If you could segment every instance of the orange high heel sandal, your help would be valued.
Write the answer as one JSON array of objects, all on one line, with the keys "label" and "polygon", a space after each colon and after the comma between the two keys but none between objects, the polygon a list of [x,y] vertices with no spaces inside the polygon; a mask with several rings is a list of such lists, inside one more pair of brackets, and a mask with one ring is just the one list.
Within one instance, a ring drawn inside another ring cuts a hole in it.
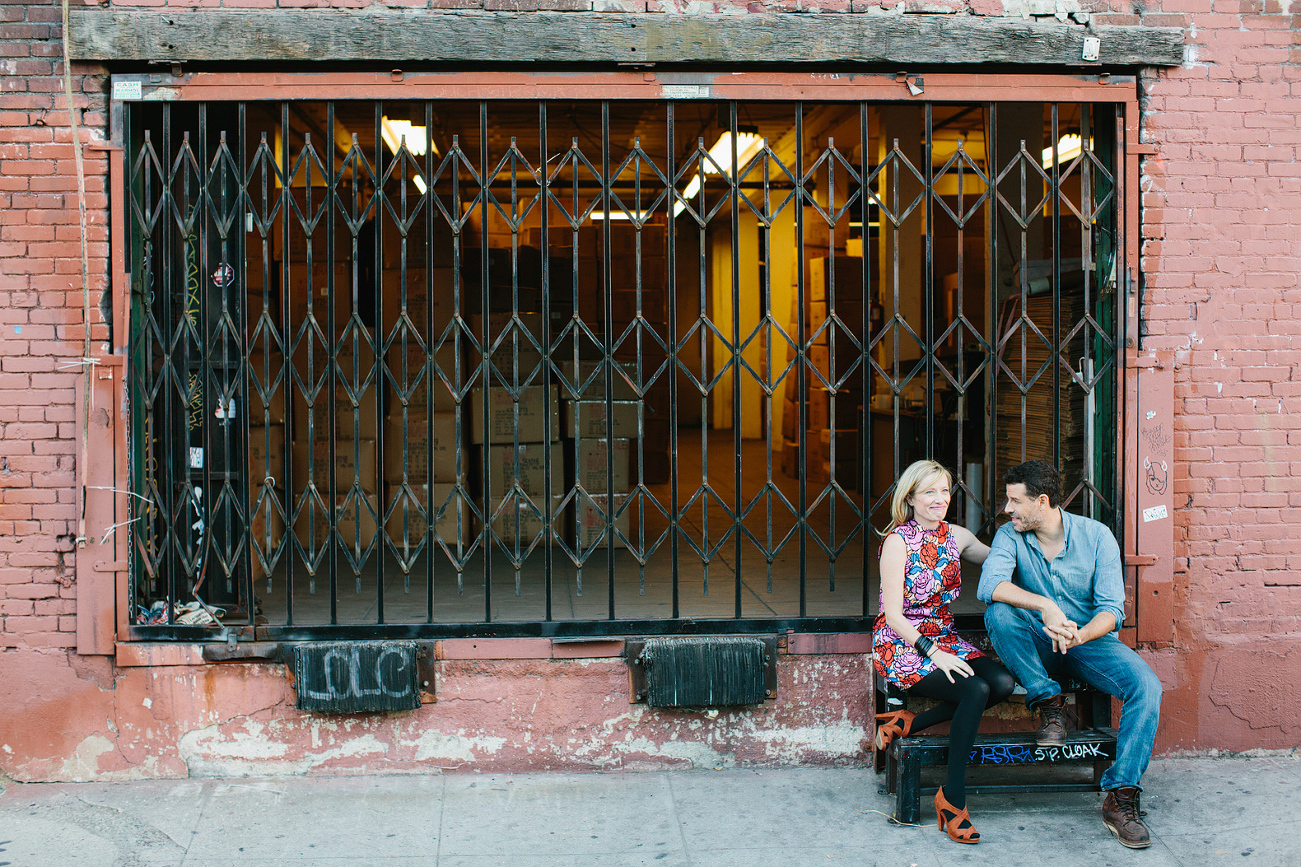
[{"label": "orange high heel sandal", "polygon": [[877,750],[884,751],[896,737],[907,737],[910,732],[915,714],[906,710],[899,710],[876,715],[875,719],[878,723],[874,743]]},{"label": "orange high heel sandal", "polygon": [[[953,841],[966,844],[976,844],[980,842],[980,836],[972,824],[967,808],[959,810],[948,802],[941,787],[935,797],[935,804],[939,831],[945,831]],[[965,823],[965,827],[960,827]]]}]

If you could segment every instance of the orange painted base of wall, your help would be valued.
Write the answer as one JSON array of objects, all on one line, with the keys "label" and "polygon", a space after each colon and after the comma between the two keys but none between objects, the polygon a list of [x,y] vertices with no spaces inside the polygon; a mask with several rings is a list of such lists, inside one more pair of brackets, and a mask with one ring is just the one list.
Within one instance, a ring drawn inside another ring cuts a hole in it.
[{"label": "orange painted base of wall", "polygon": [[[234,775],[653,770],[732,766],[762,767],[867,764],[870,726],[869,661],[861,652],[779,656],[777,697],[758,708],[717,712],[657,710],[629,702],[627,669],[622,659],[442,659],[438,664],[437,701],[405,713],[328,716],[297,711],[288,669],[278,664],[186,664],[183,653],[172,664],[119,667],[108,657],[83,657],[57,650],[14,649],[0,654],[0,772],[21,781],[72,781]],[[1295,748],[1301,741],[1301,696],[1286,686],[1298,682],[1301,643],[1223,646],[1198,654],[1159,653],[1146,655],[1167,688],[1156,752]],[[1006,728],[1008,720],[997,720],[989,728]]]},{"label": "orange painted base of wall", "polygon": [[23,781],[114,779],[231,775],[642,770],[735,766],[833,765],[863,762],[870,723],[868,662],[864,655],[781,656],[777,698],[757,708],[717,712],[657,710],[629,702],[627,665],[619,658],[478,660],[446,659],[438,662],[437,700],[411,712],[330,716],[297,711],[288,670],[279,664],[170,665],[149,667],[116,667],[106,658],[80,658],[66,653],[23,650],[0,654],[0,771]]}]

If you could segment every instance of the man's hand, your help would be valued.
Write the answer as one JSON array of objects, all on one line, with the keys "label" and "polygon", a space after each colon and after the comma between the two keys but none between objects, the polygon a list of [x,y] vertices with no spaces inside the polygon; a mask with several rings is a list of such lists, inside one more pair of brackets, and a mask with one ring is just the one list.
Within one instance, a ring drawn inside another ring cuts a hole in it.
[{"label": "man's hand", "polygon": [[1070,621],[1058,605],[1045,597],[1036,597],[1043,600],[1038,609],[1045,629],[1051,632],[1068,626],[1072,629],[1078,628],[1074,622]]},{"label": "man's hand", "polygon": [[1073,621],[1067,620],[1062,624],[1057,626],[1045,626],[1044,630],[1053,642],[1054,652],[1066,654],[1069,649],[1076,647],[1086,642],[1086,638],[1081,634],[1077,625]]}]

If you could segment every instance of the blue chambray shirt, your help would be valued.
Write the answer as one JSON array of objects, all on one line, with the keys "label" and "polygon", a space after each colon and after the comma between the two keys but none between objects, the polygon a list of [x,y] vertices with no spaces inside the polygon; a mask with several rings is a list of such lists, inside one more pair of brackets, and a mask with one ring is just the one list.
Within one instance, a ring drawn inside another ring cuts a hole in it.
[{"label": "blue chambray shirt", "polygon": [[1082,626],[1103,610],[1114,614],[1117,630],[1124,619],[1124,587],[1119,547],[1111,531],[1102,523],[1061,510],[1065,534],[1065,548],[1056,559],[1049,561],[1045,558],[1033,531],[1017,532],[1009,521],[997,531],[983,566],[977,592],[978,598],[987,604],[991,603],[995,588],[1003,581],[1010,581],[1025,590],[1053,600],[1069,619]]}]

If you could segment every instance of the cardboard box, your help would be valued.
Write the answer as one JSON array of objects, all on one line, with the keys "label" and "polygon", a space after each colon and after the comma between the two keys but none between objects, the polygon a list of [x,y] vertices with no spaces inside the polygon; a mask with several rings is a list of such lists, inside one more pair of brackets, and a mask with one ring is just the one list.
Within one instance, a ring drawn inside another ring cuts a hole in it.
[{"label": "cardboard box", "polygon": [[600,438],[604,437],[633,438],[638,436],[638,411],[640,404],[636,401],[617,401],[613,403],[613,411],[607,424],[607,404],[603,401],[564,401],[564,432],[567,437],[582,438]]},{"label": "cardboard box", "polygon": [[317,394],[314,403],[309,406],[301,392],[295,391],[294,400],[295,440],[300,442],[308,437],[308,418],[310,409],[313,425],[312,438],[322,441],[328,437],[330,403],[333,399],[335,410],[335,438],[339,440],[352,440],[356,432],[360,432],[362,440],[376,437],[380,420],[376,385],[372,382],[371,386],[357,394],[355,399],[342,386],[336,386],[333,392],[325,387]]},{"label": "cardboard box", "polygon": [[[354,548],[357,543],[358,528],[360,528],[360,546],[364,550],[374,541],[378,531],[376,516],[382,515],[377,495],[368,493],[365,497],[365,506],[359,497],[341,493],[324,499],[331,505],[338,531],[337,538],[345,548]],[[300,512],[294,526],[296,538],[304,548],[319,550],[327,540],[329,528],[325,515],[314,507],[305,508]],[[313,532],[309,539],[309,529]],[[315,519],[309,516],[310,511]]]},{"label": "cardboard box", "polygon": [[410,496],[400,496],[401,486],[389,486],[388,499],[391,509],[385,528],[389,541],[399,549],[404,547],[404,519],[408,535],[405,540],[414,549],[428,530],[427,515],[437,516],[441,508],[444,514],[435,520],[435,535],[451,548],[457,543],[468,544],[472,534],[472,512],[463,497],[456,496],[456,487],[450,483],[434,483],[432,493],[432,511],[420,512],[429,509],[429,485],[411,485],[411,491],[419,503],[412,503]]},{"label": "cardboard box", "polygon": [[[600,361],[580,361],[576,364],[571,360],[562,362],[558,365],[564,379],[560,384],[562,399],[571,400],[604,401],[606,372]],[[613,366],[609,371],[614,399],[620,401],[635,401],[639,399],[629,380],[635,380],[636,365],[628,362],[612,362]]]},{"label": "cardboard box", "polygon": [[800,454],[798,440],[783,439],[781,447],[781,470],[784,475],[791,478],[798,478],[800,470]]},{"label": "cardboard box", "polygon": [[[352,381],[355,369],[359,381],[364,381],[373,371],[376,360],[375,349],[377,341],[374,328],[349,329],[347,338],[343,338],[344,322],[335,323],[340,332],[324,344],[314,335],[310,341],[304,340],[300,342],[293,355],[293,365],[305,382],[309,369],[318,377],[324,375],[331,360],[330,354],[334,353],[334,376]],[[318,316],[318,325],[324,330],[328,324]],[[308,356],[309,343],[311,352],[310,367]],[[295,325],[301,325],[300,319]]]},{"label": "cardboard box", "polygon": [[[291,387],[291,377],[287,376],[283,356],[278,354],[272,356],[269,365],[265,355],[260,352],[254,352],[249,355],[247,367],[248,384],[247,389],[249,405],[249,425],[263,425],[269,421],[270,424],[283,424],[286,420],[286,405],[285,398],[286,388]],[[264,389],[270,390],[265,403],[254,382]],[[277,377],[283,377],[278,386],[272,387]]]},{"label": "cardboard box", "polygon": [[[835,435],[836,445],[836,459],[837,463],[856,462],[859,450],[858,428],[838,430]],[[831,448],[832,432],[826,429],[819,431],[819,458],[823,461],[831,461]]]},{"label": "cardboard box", "polygon": [[[425,336],[428,332],[428,316],[432,313],[433,333],[429,340],[435,341],[452,321],[457,311],[454,296],[454,270],[449,267],[438,267],[431,269],[408,267],[406,275],[406,314],[418,332]],[[386,329],[390,334],[401,312],[401,269],[395,267],[386,269],[383,273],[383,311]],[[467,289],[463,280],[460,297],[464,300]]]},{"label": "cardboard box", "polygon": [[[360,488],[369,495],[377,492],[376,461],[376,440],[367,439],[358,441],[341,439],[336,441],[334,459],[331,463],[328,439],[317,439],[310,449],[312,478],[318,490],[324,493],[329,491],[329,475],[332,465],[335,470],[335,491],[344,493],[350,489],[356,476],[360,477]],[[294,486],[297,492],[306,489],[309,470],[309,449],[306,443],[295,443],[293,454]]]},{"label": "cardboard box", "polygon": [[400,415],[404,404],[410,413],[428,413],[428,389],[432,384],[434,409],[435,413],[455,411],[456,403],[452,388],[465,385],[475,373],[462,359],[460,366],[460,378],[458,383],[456,366],[457,352],[455,344],[446,343],[433,353],[434,367],[426,367],[428,353],[408,343],[404,366],[404,359],[401,345],[395,343],[386,354],[385,362],[387,370],[384,380],[386,392],[385,411],[389,416]]},{"label": "cardboard box", "polygon": [[[521,390],[518,402],[519,414],[518,440],[522,443],[558,440],[560,434],[558,390],[550,386],[550,419],[546,419],[545,406],[547,395],[542,386],[533,386]],[[493,388],[488,391],[487,402],[489,413],[488,432],[493,443],[514,443],[516,432],[515,401],[510,391],[500,388]],[[471,443],[484,444],[483,414],[485,397],[483,389],[475,388],[471,395]]]},{"label": "cardboard box", "polygon": [[[630,467],[631,441],[623,438],[610,440],[584,438],[574,442],[574,474],[575,484],[580,485],[589,493],[627,493],[630,481]],[[609,453],[613,467],[613,480],[611,486],[607,487],[610,477],[607,472],[607,453]],[[566,453],[571,453],[567,446]]]},{"label": "cardboard box", "polygon": [[[500,538],[502,543],[508,547],[516,545],[527,545],[540,536],[546,528],[545,515],[536,514],[531,507],[515,498],[503,508],[500,514],[491,520],[492,531]],[[558,517],[561,507],[562,497],[556,496],[551,500],[550,515],[554,525],[558,528],[565,526],[563,516]],[[540,497],[533,501],[539,512],[544,512],[543,503]]]},{"label": "cardboard box", "polygon": [[428,448],[432,441],[434,463],[432,481],[452,483],[467,474],[469,438],[464,437],[460,446],[466,451],[458,468],[456,461],[456,440],[457,418],[455,413],[436,413],[431,417],[413,412],[408,415],[404,427],[401,413],[389,416],[385,428],[384,453],[384,479],[390,483],[401,483],[403,479],[403,441],[407,444],[407,479],[413,484],[427,484],[430,480],[429,455]]},{"label": "cardboard box", "polygon": [[[562,495],[565,490],[563,471],[563,450],[557,442],[549,445],[549,466],[546,443],[521,443],[518,450],[512,445],[487,447],[490,474],[489,481],[489,509],[493,509],[506,495],[507,491],[513,487],[517,478],[520,486],[527,495],[536,502],[545,495],[545,485],[549,471],[552,495]],[[518,471],[515,463],[518,455]]]},{"label": "cardboard box", "polygon": [[[489,348],[501,341],[491,353],[490,360],[495,370],[494,376],[503,381],[515,382],[516,358],[518,354],[519,380],[523,380],[543,362],[541,349],[545,349],[543,316],[539,313],[521,312],[516,317],[508,313],[494,313],[489,315],[487,324],[489,332],[485,348]],[[476,313],[469,318],[471,329],[475,340],[483,342],[484,318]],[[477,365],[481,359],[471,352],[471,363]],[[514,321],[515,317],[520,321],[517,325]]]},{"label": "cardboard box", "polygon": [[[277,488],[283,488],[285,481],[285,433],[283,425],[250,426],[248,441],[249,473],[248,482],[250,492],[256,492],[264,483]],[[269,452],[267,446],[268,438],[270,443]],[[269,477],[272,481],[266,482]]]},{"label": "cardboard box", "polygon": [[[623,539],[629,537],[631,509],[627,509],[615,519],[612,529],[607,527],[605,513],[610,507],[610,497],[606,495],[594,495],[589,499],[580,497],[568,513],[572,517],[568,528],[576,550],[581,551],[594,547],[603,548],[611,544],[615,547],[627,547]],[[616,511],[624,506],[628,496],[616,494],[613,498],[613,507]],[[607,533],[607,528],[614,531]]]}]

